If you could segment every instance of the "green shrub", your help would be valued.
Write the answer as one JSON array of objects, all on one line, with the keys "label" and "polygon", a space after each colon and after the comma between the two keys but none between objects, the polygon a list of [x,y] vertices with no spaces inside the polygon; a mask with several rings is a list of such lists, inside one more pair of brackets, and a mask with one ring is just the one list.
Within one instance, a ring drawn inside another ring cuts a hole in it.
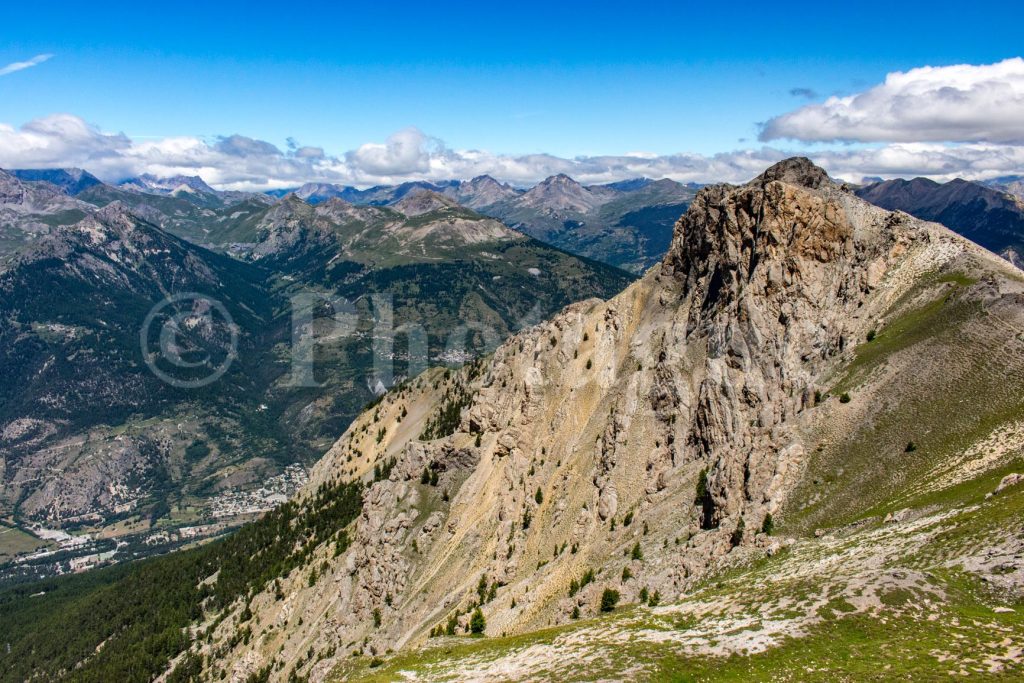
[{"label": "green shrub", "polygon": [[700,524],[702,529],[710,529],[714,527],[714,515],[715,511],[714,502],[708,484],[708,473],[706,468],[701,470],[697,482],[696,489],[695,504],[701,506],[701,511]]},{"label": "green shrub", "polygon": [[772,535],[774,527],[773,517],[769,512],[765,517],[762,524],[762,532],[768,535]]},{"label": "green shrub", "polygon": [[610,612],[614,610],[620,598],[619,591],[608,588],[603,591],[601,598],[600,607],[600,612]]},{"label": "green shrub", "polygon": [[730,540],[733,547],[738,546],[743,540],[745,529],[745,520],[741,517],[736,527],[732,533]]},{"label": "green shrub", "polygon": [[486,619],[478,606],[474,611],[471,617],[470,624],[470,632],[475,635],[483,635],[486,627]]},{"label": "green shrub", "polygon": [[844,404],[848,403],[852,400],[848,392],[843,392],[840,397],[840,403]]}]

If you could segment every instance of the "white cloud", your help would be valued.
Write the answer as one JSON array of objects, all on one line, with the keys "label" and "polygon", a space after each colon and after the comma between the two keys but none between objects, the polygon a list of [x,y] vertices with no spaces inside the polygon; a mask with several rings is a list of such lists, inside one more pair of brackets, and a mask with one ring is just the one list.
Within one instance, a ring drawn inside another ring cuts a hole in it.
[{"label": "white cloud", "polygon": [[53,54],[40,54],[33,57],[28,60],[19,62],[14,62],[0,68],[0,77],[36,66],[52,58]]},{"label": "white cloud", "polygon": [[517,185],[529,185],[551,175],[565,173],[584,183],[605,183],[635,177],[670,178],[684,182],[746,182],[774,162],[797,153],[806,154],[836,177],[856,181],[865,176],[902,177],[921,175],[944,181],[956,177],[982,179],[1020,173],[1024,167],[1024,145],[908,143],[894,143],[870,149],[848,148],[810,153],[769,147],[710,155],[688,154],[658,155],[644,152],[616,155],[564,158],[548,154],[501,155],[479,150],[456,150],[414,128],[402,129],[382,143],[369,143],[343,155],[329,155],[320,147],[301,146],[292,139],[284,150],[268,142],[234,134],[210,140],[191,137],[133,140],[122,134],[105,132],[68,113],[39,118],[19,128],[0,123],[0,168],[82,167],[111,182],[147,172],[161,177],[179,174],[199,175],[216,188],[253,190],[292,187],[308,182],[326,182],[364,186],[418,180],[467,179],[484,173]]},{"label": "white cloud", "polygon": [[446,151],[439,141],[429,138],[415,127],[408,127],[391,135],[384,144],[368,143],[347,154],[347,159],[353,166],[373,175],[389,176],[429,172],[433,146],[440,155]]},{"label": "white cloud", "polygon": [[761,140],[768,141],[786,138],[805,141],[830,142],[952,142],[1024,144],[1024,59],[1018,57],[987,65],[928,66],[888,74],[884,83],[857,94],[844,97],[831,97],[821,104],[811,104],[769,120],[762,127]]}]

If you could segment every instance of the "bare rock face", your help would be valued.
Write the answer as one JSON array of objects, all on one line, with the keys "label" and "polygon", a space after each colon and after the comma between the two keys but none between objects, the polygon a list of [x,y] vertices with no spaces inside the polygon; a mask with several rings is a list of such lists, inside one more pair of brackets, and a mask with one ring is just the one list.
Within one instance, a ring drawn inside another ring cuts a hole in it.
[{"label": "bare rock face", "polygon": [[459,208],[456,201],[442,194],[424,189],[417,191],[411,192],[397,202],[392,205],[396,210],[410,217],[444,209]]},{"label": "bare rock face", "polygon": [[[674,598],[733,553],[760,553],[774,546],[758,533],[767,514],[776,512],[796,483],[808,449],[800,431],[824,376],[850,355],[854,339],[862,339],[881,311],[908,291],[920,273],[940,266],[969,246],[946,229],[874,208],[832,184],[826,173],[803,158],[776,164],[745,187],[715,186],[703,189],[677,225],[671,249],[662,264],[609,302],[581,302],[501,345],[489,361],[443,379],[436,371],[421,377],[352,425],[314,472],[310,490],[327,481],[358,476],[375,460],[396,459],[388,478],[369,486],[351,550],[329,561],[339,583],[305,587],[301,576],[291,580],[295,609],[304,609],[304,625],[259,646],[292,663],[310,648],[340,659],[363,647],[378,651],[419,642],[449,623],[461,633],[473,603],[481,601],[489,634],[514,633],[568,621],[574,611],[595,615],[602,588],[614,585],[626,602],[636,601],[642,588]],[[443,396],[469,396],[455,433],[423,443],[416,427],[445,408]],[[385,436],[375,445],[366,439],[383,427]],[[229,657],[245,658],[241,645]]]},{"label": "bare rock face", "polygon": [[699,348],[707,354],[686,440],[692,455],[708,462],[714,509],[705,526],[717,526],[723,519],[753,508],[759,518],[777,503],[764,495],[779,462],[779,452],[793,447],[786,425],[813,401],[816,379],[828,363],[862,334],[864,308],[878,282],[908,250],[926,247],[932,239],[927,228],[916,227],[898,216],[866,211],[830,183],[824,171],[802,158],[778,163],[744,188],[718,186],[702,191],[677,227],[674,244],[664,262],[663,273],[679,283],[681,297],[689,303],[685,334],[679,343]]}]

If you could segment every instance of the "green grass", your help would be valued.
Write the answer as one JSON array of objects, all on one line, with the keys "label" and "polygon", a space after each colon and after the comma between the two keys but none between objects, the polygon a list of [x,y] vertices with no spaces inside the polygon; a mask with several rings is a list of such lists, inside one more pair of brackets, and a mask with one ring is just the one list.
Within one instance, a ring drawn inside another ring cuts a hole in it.
[{"label": "green grass", "polygon": [[877,332],[873,340],[858,345],[854,361],[849,364],[844,375],[835,385],[833,393],[852,390],[866,379],[870,372],[895,353],[942,334],[965,321],[979,310],[977,303],[964,300],[957,296],[959,284],[970,281],[963,276],[954,274],[948,277],[955,279],[939,279],[938,282],[954,282],[954,288],[920,307],[906,312],[892,320],[881,330]]},{"label": "green grass", "polygon": [[0,525],[0,563],[5,562],[21,554],[33,552],[49,544],[45,541],[41,540],[19,529]]},{"label": "green grass", "polygon": [[[822,435],[805,476],[776,523],[781,534],[808,534],[816,528],[839,526],[920,503],[907,493],[931,473],[935,466],[959,454],[1003,425],[1024,418],[1024,374],[1019,354],[994,350],[1012,342],[1012,335],[964,289],[974,281],[961,273],[925,277],[925,283],[892,308],[900,314],[892,315],[873,340],[856,346],[854,358],[832,387],[832,395],[850,391],[852,404],[829,403],[840,419],[849,410],[856,420],[848,431]],[[930,497],[933,504],[942,502],[945,494]],[[905,448],[911,440],[916,448],[910,453]],[[974,490],[975,499],[984,494]],[[814,450],[814,436],[808,444]]]},{"label": "green grass", "polygon": [[[892,680],[945,681],[962,666],[975,680],[988,672],[976,649],[993,640],[1001,640],[1005,634],[1021,633],[1024,623],[1020,611],[999,613],[977,599],[978,588],[974,580],[960,576],[945,589],[953,599],[942,606],[943,618],[930,621],[926,613],[914,608],[915,592],[904,589],[891,591],[882,598],[886,606],[881,613],[852,613],[853,607],[843,599],[832,600],[828,605],[828,618],[803,637],[785,639],[778,645],[756,654],[702,657],[682,655],[678,645],[625,637],[593,642],[602,653],[579,667],[545,673],[530,671],[531,680],[566,680],[621,679],[624,671],[633,671],[632,679],[656,681],[731,681],[776,680],[827,681],[888,681]],[[408,679],[404,673],[418,674],[421,678],[448,680],[462,663],[492,661],[533,646],[552,646],[557,637],[596,624],[611,629],[627,615],[620,615],[514,637],[482,640],[447,639],[444,644],[393,656],[371,669],[369,657],[357,658],[335,671],[333,680],[384,682]],[[1019,665],[985,677],[991,680],[1019,680],[1022,671]],[[943,652],[957,652],[959,660],[941,663],[936,655]],[[681,622],[682,630],[692,626],[694,622]],[[757,624],[742,630],[759,631]],[[642,621],[633,627],[648,628]]]},{"label": "green grass", "polygon": [[[648,680],[675,681],[737,681],[770,680],[833,681],[947,681],[956,666],[939,664],[932,652],[949,646],[952,634],[945,624],[908,616],[891,616],[883,621],[869,614],[859,614],[823,623],[807,637],[790,640],[780,646],[755,655],[697,659],[677,656],[664,646],[657,646],[646,654],[656,665]],[[1018,616],[989,613],[988,619],[1011,630],[1024,626]],[[966,628],[964,636],[976,641],[990,636],[989,632],[979,628]],[[1021,672],[1017,669],[995,679],[1018,680]],[[970,673],[977,676],[981,671],[972,665]],[[971,612],[968,607],[958,612]],[[638,659],[645,653],[636,652]]]}]

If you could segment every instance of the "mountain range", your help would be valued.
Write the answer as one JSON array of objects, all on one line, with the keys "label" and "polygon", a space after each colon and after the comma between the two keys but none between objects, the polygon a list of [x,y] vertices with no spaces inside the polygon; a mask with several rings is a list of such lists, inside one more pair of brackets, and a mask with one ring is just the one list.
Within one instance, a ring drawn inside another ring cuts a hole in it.
[{"label": "mountain range", "polygon": [[[463,360],[492,349],[509,334],[583,298],[613,295],[632,279],[626,272],[549,247],[439,195],[417,194],[388,207],[355,206],[337,199],[313,206],[291,194],[280,201],[206,193],[197,182],[192,191],[159,195],[94,183],[70,196],[47,180],[31,181],[0,174],[12,247],[0,272],[0,428],[0,514],[7,528],[30,529],[40,540],[21,545],[36,552],[0,566],[8,579],[67,569],[74,555],[130,557],[151,554],[195,537],[216,534],[275,504],[278,478],[292,465],[309,466],[369,400],[417,368]],[[225,374],[209,385],[191,386],[224,364]],[[91,539],[89,543],[45,541],[55,533]],[[389,325],[399,333],[389,348],[378,348]],[[139,345],[148,322],[155,336]]]},{"label": "mountain range", "polygon": [[[395,386],[354,419],[313,468],[309,481],[291,500],[227,538],[158,559],[0,591],[5,618],[0,625],[0,674],[9,679],[315,681],[341,680],[762,679],[830,680],[1018,677],[1024,666],[1024,413],[1024,279],[1012,264],[939,224],[873,206],[802,157],[779,162],[745,185],[708,185],[692,199],[662,260],[614,296],[574,302],[458,369],[434,368]],[[323,242],[361,238],[338,229],[338,213],[357,209],[333,199],[313,207],[292,196],[279,205],[286,227],[262,261],[298,250],[318,273]],[[463,212],[437,196],[417,194],[412,202],[423,216]],[[408,214],[402,229],[419,229]]]},{"label": "mountain range", "polygon": [[1010,192],[1007,185],[1002,189],[960,179],[941,184],[925,178],[916,178],[912,180],[892,180],[876,183],[857,190],[858,196],[886,209],[904,211],[919,218],[941,223],[1019,266],[1024,262],[1024,199]]},{"label": "mountain range", "polygon": [[529,189],[516,188],[485,175],[468,181],[410,182],[395,186],[379,186],[365,190],[329,184],[306,184],[293,192],[313,204],[336,198],[357,204],[386,205],[399,201],[411,193],[427,191],[448,196],[462,205],[498,219],[517,230],[565,250],[638,273],[656,263],[668,248],[674,223],[700,186],[682,184],[668,179],[655,181],[644,178],[603,185],[585,186],[562,174],[550,177]]}]

